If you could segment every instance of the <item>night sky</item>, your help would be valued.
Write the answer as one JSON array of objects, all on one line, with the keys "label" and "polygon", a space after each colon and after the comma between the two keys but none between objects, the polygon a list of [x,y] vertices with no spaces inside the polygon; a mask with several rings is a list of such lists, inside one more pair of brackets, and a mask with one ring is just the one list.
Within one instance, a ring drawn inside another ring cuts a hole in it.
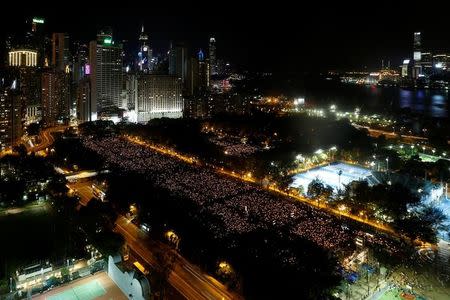
[{"label": "night sky", "polygon": [[340,4],[315,1],[313,5],[304,1],[297,1],[295,6],[287,1],[274,1],[269,4],[256,4],[243,6],[243,1],[220,1],[198,2],[194,4],[181,4],[176,1],[167,1],[167,5],[153,4],[157,1],[122,1],[122,8],[113,8],[115,1],[97,3],[95,8],[87,2],[61,1],[61,7],[57,3],[29,8],[19,14],[13,13],[0,19],[1,34],[17,31],[28,16],[41,16],[46,18],[46,31],[68,31],[72,40],[89,40],[95,38],[96,29],[103,25],[111,25],[115,33],[115,39],[137,40],[142,21],[157,52],[167,51],[170,40],[187,42],[195,49],[207,47],[208,36],[212,35],[216,36],[218,57],[226,59],[241,67],[252,70],[280,72],[293,72],[341,69],[347,70],[379,67],[382,59],[391,60],[391,66],[399,66],[403,58],[411,56],[413,31],[422,31],[424,48],[450,52],[450,26],[445,13],[445,4],[432,1],[416,5],[413,1],[396,1],[396,5],[381,1],[361,1],[356,4]]}]

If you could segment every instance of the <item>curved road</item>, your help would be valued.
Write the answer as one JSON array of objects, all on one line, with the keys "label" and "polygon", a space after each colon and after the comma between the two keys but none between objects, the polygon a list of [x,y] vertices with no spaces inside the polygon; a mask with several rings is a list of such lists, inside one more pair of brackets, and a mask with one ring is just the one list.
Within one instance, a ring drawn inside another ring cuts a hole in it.
[{"label": "curved road", "polygon": [[52,134],[56,132],[62,132],[68,127],[66,126],[54,126],[56,127],[51,127],[41,130],[40,134],[41,142],[33,147],[27,147],[28,152],[38,152],[42,150],[44,150],[53,144],[54,140],[54,138]]},{"label": "curved road", "polygon": [[[221,300],[242,299],[241,297],[227,290],[225,286],[212,277],[204,273],[198,268],[176,253],[176,259],[172,271],[169,276],[168,281],[171,286],[187,299],[216,299]],[[133,252],[149,265],[153,267],[158,267],[158,262],[155,257],[155,253],[163,253],[169,251],[173,251],[167,245],[149,239],[147,235],[143,232],[134,224],[121,215],[116,222],[115,231],[123,236],[128,245]]]}]

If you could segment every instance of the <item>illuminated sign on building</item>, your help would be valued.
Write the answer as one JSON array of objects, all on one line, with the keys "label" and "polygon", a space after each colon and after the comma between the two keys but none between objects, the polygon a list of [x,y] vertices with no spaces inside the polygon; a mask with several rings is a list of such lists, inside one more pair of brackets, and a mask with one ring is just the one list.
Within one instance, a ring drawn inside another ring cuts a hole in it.
[{"label": "illuminated sign on building", "polygon": [[85,67],[85,75],[90,75],[91,73],[91,69],[89,64],[86,64]]},{"label": "illuminated sign on building", "polygon": [[112,44],[112,38],[105,38],[104,40],[104,44]]},{"label": "illuminated sign on building", "polygon": [[42,24],[44,24],[44,19],[40,18],[33,18],[33,20],[31,20],[35,23]]}]

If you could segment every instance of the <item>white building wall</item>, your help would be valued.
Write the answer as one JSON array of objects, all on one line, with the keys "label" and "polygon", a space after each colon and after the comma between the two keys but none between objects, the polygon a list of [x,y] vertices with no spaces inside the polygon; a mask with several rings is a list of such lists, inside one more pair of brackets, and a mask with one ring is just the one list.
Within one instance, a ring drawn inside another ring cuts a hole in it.
[{"label": "white building wall", "polygon": [[140,281],[136,279],[134,271],[128,272],[123,272],[117,267],[116,263],[120,263],[120,258],[115,259],[111,256],[109,256],[108,261],[108,274],[110,278],[111,278],[127,297],[128,299],[133,300],[146,300],[143,290],[144,291],[145,287],[143,287]]}]

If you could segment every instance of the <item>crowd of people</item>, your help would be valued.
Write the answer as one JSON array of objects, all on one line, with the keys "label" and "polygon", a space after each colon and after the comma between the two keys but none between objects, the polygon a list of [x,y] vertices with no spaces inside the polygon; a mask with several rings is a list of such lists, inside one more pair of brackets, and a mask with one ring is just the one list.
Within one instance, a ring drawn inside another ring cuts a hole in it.
[{"label": "crowd of people", "polygon": [[224,154],[227,155],[239,157],[243,157],[248,156],[255,153],[263,150],[263,147],[258,147],[245,142],[242,142],[241,139],[232,137],[212,137],[208,139],[215,145],[220,147],[224,150]]},{"label": "crowd of people", "polygon": [[96,152],[104,158],[105,162],[126,172],[136,172],[149,178],[158,185],[168,190],[174,195],[180,196],[194,202],[198,208],[198,214],[203,215],[205,220],[219,220],[219,224],[206,224],[214,233],[218,237],[224,237],[252,232],[259,229],[283,230],[293,239],[300,237],[311,241],[321,247],[335,251],[343,250],[354,244],[357,231],[344,225],[342,220],[323,211],[311,207],[305,204],[276,196],[265,190],[254,185],[219,174],[208,168],[190,165],[156,152],[146,147],[118,137],[110,137],[99,139],[85,138],[83,142],[85,146]]}]

